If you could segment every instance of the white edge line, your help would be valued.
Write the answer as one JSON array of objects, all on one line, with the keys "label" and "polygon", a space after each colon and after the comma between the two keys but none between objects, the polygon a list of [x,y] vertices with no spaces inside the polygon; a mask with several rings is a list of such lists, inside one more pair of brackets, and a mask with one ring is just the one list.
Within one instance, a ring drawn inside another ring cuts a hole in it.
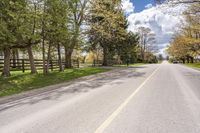
[{"label": "white edge line", "polygon": [[111,114],[96,130],[94,133],[102,133],[111,123],[119,114],[122,110],[130,101],[140,90],[151,78],[152,77],[153,77],[155,73],[159,70],[160,67],[157,68],[157,69],[153,71],[151,75],[144,81],[143,82],[128,98]]}]

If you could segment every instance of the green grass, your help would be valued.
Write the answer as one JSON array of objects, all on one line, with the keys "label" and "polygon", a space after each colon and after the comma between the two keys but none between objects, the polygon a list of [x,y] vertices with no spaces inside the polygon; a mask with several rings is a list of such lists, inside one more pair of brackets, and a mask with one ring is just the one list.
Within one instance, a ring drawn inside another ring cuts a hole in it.
[{"label": "green grass", "polygon": [[200,68],[200,63],[195,63],[191,64],[193,63],[189,63],[184,65],[187,65],[185,66],[196,68]]},{"label": "green grass", "polygon": [[11,73],[12,75],[11,77],[7,78],[0,77],[0,97],[16,94],[22,92],[39,88],[47,86],[61,83],[74,79],[81,77],[99,73],[108,71],[111,69],[99,68],[81,68],[79,69],[67,69],[63,72],[54,71],[47,75],[43,75],[41,71],[39,71],[39,74],[35,74],[31,75],[30,72],[27,72],[23,73],[20,71],[16,71]]},{"label": "green grass", "polygon": [[162,64],[163,60],[159,60],[158,63],[158,64]]},{"label": "green grass", "polygon": [[[136,67],[145,65],[145,63],[137,63],[135,64],[129,64],[129,66],[131,66]],[[126,64],[123,64],[119,65],[113,65],[116,67],[127,67],[127,65]]]}]

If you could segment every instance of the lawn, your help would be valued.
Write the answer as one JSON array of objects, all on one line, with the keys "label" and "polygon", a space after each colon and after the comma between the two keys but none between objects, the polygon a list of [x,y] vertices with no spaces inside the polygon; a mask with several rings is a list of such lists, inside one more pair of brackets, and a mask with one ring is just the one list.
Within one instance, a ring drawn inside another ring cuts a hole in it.
[{"label": "lawn", "polygon": [[187,66],[195,68],[200,68],[200,63],[192,63],[194,64],[190,63],[188,64],[184,64]]},{"label": "lawn", "polygon": [[8,78],[4,78],[0,77],[0,97],[16,94],[21,92],[39,88],[47,86],[61,83],[74,79],[81,77],[99,73],[108,71],[111,69],[99,68],[82,68],[78,69],[67,69],[63,72],[54,71],[47,75],[43,75],[41,71],[39,71],[39,74],[35,74],[31,75],[30,72],[27,72],[23,73],[20,71],[11,72],[12,76]]}]

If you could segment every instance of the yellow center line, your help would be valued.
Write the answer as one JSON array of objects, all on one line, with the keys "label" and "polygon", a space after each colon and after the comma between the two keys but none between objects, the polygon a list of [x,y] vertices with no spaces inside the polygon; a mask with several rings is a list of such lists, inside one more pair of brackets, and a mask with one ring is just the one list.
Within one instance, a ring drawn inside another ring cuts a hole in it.
[{"label": "yellow center line", "polygon": [[119,114],[122,110],[130,101],[140,90],[155,74],[159,69],[160,67],[157,68],[157,69],[153,71],[151,75],[135,90],[120,106],[104,121],[96,130],[94,133],[102,133],[111,123]]}]

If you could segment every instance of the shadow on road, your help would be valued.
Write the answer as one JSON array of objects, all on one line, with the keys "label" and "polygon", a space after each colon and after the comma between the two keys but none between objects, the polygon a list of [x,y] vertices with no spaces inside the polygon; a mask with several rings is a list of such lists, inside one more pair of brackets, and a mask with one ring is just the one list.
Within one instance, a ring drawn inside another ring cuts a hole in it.
[{"label": "shadow on road", "polygon": [[58,87],[52,87],[52,89],[48,89],[41,93],[33,94],[32,95],[30,94],[27,96],[23,96],[19,98],[17,99],[19,100],[13,99],[9,99],[10,102],[5,103],[0,105],[0,111],[3,111],[9,109],[9,108],[23,105],[28,104],[35,104],[42,101],[43,100],[56,100],[62,96],[67,94],[70,93],[86,93],[90,91],[98,88],[104,85],[108,85],[121,84],[129,78],[135,78],[143,76],[146,73],[137,71],[136,70],[135,68],[137,68],[137,70],[145,68],[146,67],[133,67],[126,69],[120,68],[122,69],[116,69],[112,71],[95,75],[83,78],[84,79],[81,78],[77,80],[73,81],[68,85],[62,85]]}]

